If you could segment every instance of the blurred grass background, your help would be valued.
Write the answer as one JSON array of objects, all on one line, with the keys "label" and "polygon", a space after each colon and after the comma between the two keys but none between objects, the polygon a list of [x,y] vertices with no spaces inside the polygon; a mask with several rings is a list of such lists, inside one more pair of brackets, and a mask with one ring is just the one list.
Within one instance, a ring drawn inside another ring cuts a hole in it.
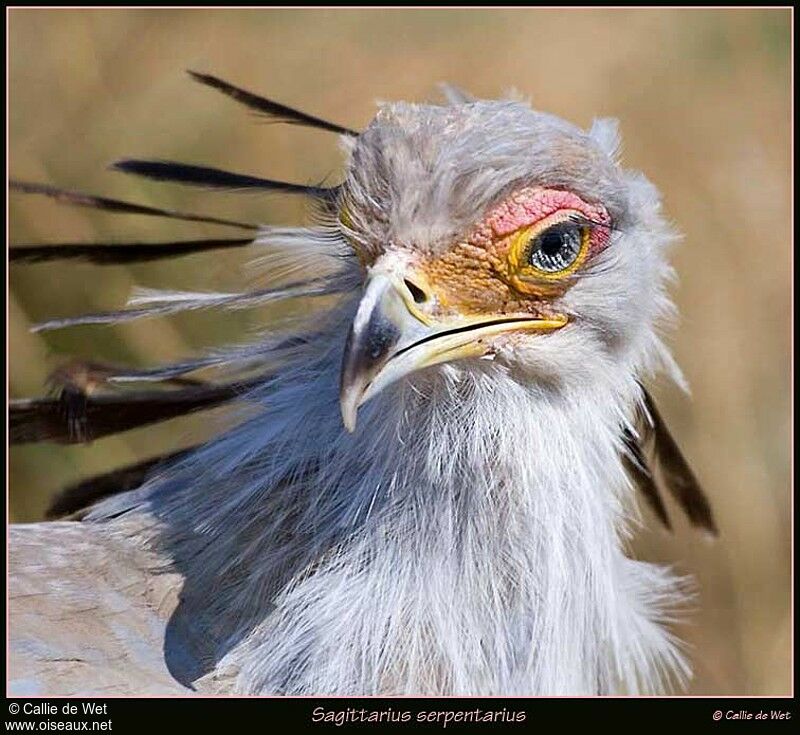
[{"label": "blurred grass background", "polygon": [[[694,391],[692,402],[667,385],[655,386],[665,412],[710,495],[721,527],[721,540],[709,545],[691,531],[671,506],[676,533],[659,532],[650,515],[635,552],[696,576],[699,592],[696,610],[680,631],[697,666],[692,694],[786,694],[791,691],[790,548],[790,10],[30,10],[10,10],[10,175],[151,204],[272,223],[297,222],[304,216],[302,204],[272,197],[212,193],[138,180],[105,170],[108,162],[123,156],[170,158],[302,182],[335,179],[341,162],[335,138],[327,133],[259,122],[231,101],[188,81],[185,68],[211,72],[242,86],[354,128],[369,122],[376,99],[431,99],[436,82],[446,80],[489,98],[515,87],[539,107],[585,126],[598,114],[620,118],[626,166],[641,169],[662,189],[667,211],[686,237],[673,256],[681,281],[675,293],[683,321],[670,341]],[[248,254],[204,255],[130,268],[53,264],[14,267],[9,305],[10,391],[13,397],[42,394],[48,371],[68,354],[143,365],[170,360],[215,344],[237,341],[270,318],[265,311],[193,316],[35,335],[27,329],[43,317],[121,306],[133,285],[205,289],[237,288]],[[204,415],[97,441],[89,447],[27,446],[15,449],[10,459],[10,512],[12,521],[39,520],[53,491],[72,480],[182,444],[209,429]],[[11,194],[10,242],[111,241],[237,236],[222,228],[67,208],[38,197]]]}]

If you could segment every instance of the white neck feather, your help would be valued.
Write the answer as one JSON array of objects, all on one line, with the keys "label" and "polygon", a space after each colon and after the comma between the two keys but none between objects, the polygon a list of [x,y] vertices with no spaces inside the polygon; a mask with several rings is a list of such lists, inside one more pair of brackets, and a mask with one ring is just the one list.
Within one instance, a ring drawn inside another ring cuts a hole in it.
[{"label": "white neck feather", "polygon": [[639,396],[634,377],[617,374],[606,384],[558,392],[522,383],[495,364],[452,366],[425,374],[364,406],[354,436],[342,432],[337,406],[338,352],[334,346],[285,374],[267,390],[269,411],[233,430],[194,456],[174,478],[147,489],[144,508],[159,521],[150,540],[168,553],[186,578],[183,604],[213,648],[205,652],[217,664],[200,685],[253,693],[530,695],[656,692],[689,672],[670,635],[658,622],[681,597],[677,581],[664,569],[628,559],[622,552],[634,498],[620,462],[619,430]]}]

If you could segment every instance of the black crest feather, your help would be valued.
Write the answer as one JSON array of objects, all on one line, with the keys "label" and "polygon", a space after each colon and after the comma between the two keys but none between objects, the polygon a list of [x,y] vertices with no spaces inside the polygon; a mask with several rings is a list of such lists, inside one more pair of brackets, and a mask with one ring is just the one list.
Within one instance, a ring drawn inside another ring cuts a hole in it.
[{"label": "black crest feather", "polygon": [[636,487],[642,495],[659,520],[669,531],[673,529],[664,503],[639,441],[637,437],[626,429],[623,435],[623,440],[628,453],[622,457],[626,469],[635,483]]},{"label": "black crest feather", "polygon": [[710,504],[697,478],[673,437],[648,391],[643,391],[645,406],[651,421],[653,454],[657,462],[666,488],[682,508],[693,525],[703,529],[712,535],[717,536],[719,532],[714,519]]},{"label": "black crest feather", "polygon": [[88,478],[60,490],[52,500],[45,514],[46,519],[53,520],[69,516],[76,520],[91,506],[102,499],[138,488],[143,482],[161,466],[177,461],[191,453],[197,446],[155,457]]},{"label": "black crest feather", "polygon": [[304,195],[324,199],[331,197],[332,189],[297,184],[230,172],[216,168],[168,161],[125,159],[114,163],[111,167],[114,170],[143,177],[149,179],[224,190],[256,190]]},{"label": "black crest feather", "polygon": [[249,223],[181,212],[153,207],[61,189],[50,185],[12,180],[8,183],[12,190],[28,194],[40,194],[51,198],[61,203],[98,209],[115,213],[155,216],[187,221],[217,224],[255,231],[259,229],[258,225]]},{"label": "black crest feather", "polygon": [[251,109],[259,113],[285,123],[308,126],[350,136],[359,136],[357,131],[327,121],[244,90],[209,74],[200,73],[189,70],[189,74],[195,81],[215,89]]},{"label": "black crest feather", "polygon": [[251,385],[246,383],[229,384],[201,384],[174,390],[157,390],[95,395],[66,384],[56,396],[31,399],[11,400],[9,407],[9,441],[11,445],[45,441],[66,444],[83,443],[128,430],[182,416],[195,411],[208,409],[240,397]]},{"label": "black crest feather", "polygon": [[176,257],[214,250],[240,248],[252,244],[254,238],[205,239],[149,243],[136,242],[122,243],[55,243],[46,245],[36,244],[16,244],[10,246],[8,252],[9,262],[18,264],[44,262],[58,260],[85,260],[97,265],[121,265]]},{"label": "black crest feather", "polygon": [[697,478],[669,430],[651,395],[642,387],[644,414],[639,416],[639,437],[625,429],[623,437],[627,452],[624,462],[632,478],[661,522],[670,530],[671,526],[664,503],[659,492],[659,483],[674,498],[694,526],[702,529],[713,536],[718,536],[718,531],[709,502]]}]

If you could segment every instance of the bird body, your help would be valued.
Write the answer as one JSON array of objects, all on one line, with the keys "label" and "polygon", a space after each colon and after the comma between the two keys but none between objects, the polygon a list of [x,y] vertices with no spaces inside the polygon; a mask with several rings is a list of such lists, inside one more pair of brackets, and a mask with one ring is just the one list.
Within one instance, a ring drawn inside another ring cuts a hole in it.
[{"label": "bird body", "polygon": [[[621,464],[615,413],[637,398],[637,385],[591,387],[566,410],[495,370],[493,362],[471,376],[432,375],[430,386],[402,387],[371,407],[357,436],[343,435],[338,420],[337,360],[330,358],[328,368],[300,359],[303,374],[272,392],[271,410],[204,448],[165,482],[108,500],[93,510],[85,522],[21,527],[11,541],[12,586],[11,631],[24,661],[41,643],[71,640],[78,651],[94,648],[98,628],[89,623],[84,640],[57,635],[41,606],[43,599],[63,611],[64,599],[76,599],[78,609],[96,597],[90,610],[64,609],[67,620],[106,620],[110,603],[154,637],[136,642],[152,654],[147,673],[161,672],[202,691],[319,694],[587,694],[660,690],[672,669],[686,673],[677,647],[659,623],[680,598],[676,580],[666,570],[626,558],[623,549],[634,498]],[[44,691],[64,693],[63,668],[86,668],[79,653],[48,671],[53,651],[46,646],[43,656],[11,667],[24,681],[31,667],[46,674]],[[126,693],[157,691],[124,669]],[[101,586],[99,572],[110,568],[123,588]],[[320,448],[330,452],[310,482],[303,470],[319,462]],[[41,597],[29,598],[28,580],[38,580]],[[137,632],[125,633],[118,647],[131,647]]]},{"label": "bird body", "polygon": [[[667,626],[685,598],[685,584],[667,569],[626,556],[637,515],[628,441],[641,435],[640,418],[653,418],[641,381],[660,369],[679,376],[656,330],[671,314],[665,252],[674,235],[662,216],[656,188],[618,165],[616,128],[610,121],[597,122],[588,133],[519,102],[484,102],[458,96],[453,106],[386,104],[363,134],[345,136],[348,163],[343,184],[322,197],[320,220],[313,228],[264,228],[257,239],[264,266],[289,277],[307,273],[315,294],[335,295],[335,300],[292,320],[291,336],[268,334],[251,349],[218,353],[218,366],[257,365],[262,372],[241,397],[250,408],[240,423],[202,446],[150,470],[141,488],[111,495],[81,513],[81,521],[20,527],[11,533],[11,671],[21,693],[95,693],[104,681],[118,693],[187,692],[342,695],[539,695],[661,692],[686,681],[690,669]],[[180,301],[164,295],[153,307]]]},{"label": "bird body", "polygon": [[9,691],[13,696],[81,695],[86,696],[191,694],[170,673],[164,661],[163,646],[165,628],[181,587],[178,574],[152,574],[152,558],[132,544],[115,538],[105,527],[68,522],[62,523],[17,525],[10,527],[9,609]]}]

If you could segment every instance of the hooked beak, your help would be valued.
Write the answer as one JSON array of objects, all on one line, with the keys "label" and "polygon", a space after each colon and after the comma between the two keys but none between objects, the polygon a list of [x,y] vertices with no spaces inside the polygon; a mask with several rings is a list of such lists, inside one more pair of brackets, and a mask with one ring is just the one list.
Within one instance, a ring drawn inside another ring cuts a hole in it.
[{"label": "hooked beak", "polygon": [[340,379],[340,403],[344,427],[351,432],[355,430],[358,408],[391,384],[420,369],[442,363],[469,357],[480,357],[491,353],[490,338],[499,334],[518,330],[551,331],[564,327],[568,319],[562,315],[541,318],[528,315],[506,315],[493,318],[471,316],[436,320],[427,314],[433,299],[431,295],[396,272],[373,268],[346,342]]}]

